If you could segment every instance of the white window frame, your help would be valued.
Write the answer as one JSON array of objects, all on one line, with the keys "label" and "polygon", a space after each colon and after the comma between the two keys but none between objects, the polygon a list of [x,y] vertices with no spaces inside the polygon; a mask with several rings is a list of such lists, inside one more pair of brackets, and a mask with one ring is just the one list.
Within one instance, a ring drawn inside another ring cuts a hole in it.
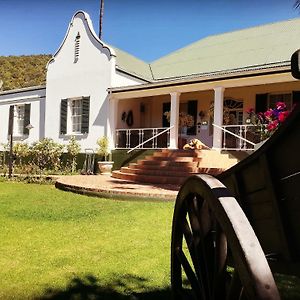
[{"label": "white window frame", "polygon": [[[69,98],[68,100],[68,104],[67,123],[67,134],[77,135],[81,135],[82,134],[81,130],[82,126],[82,119],[83,99],[81,98]],[[74,122],[76,119],[81,121],[78,122],[78,126],[77,130],[74,130]],[[75,103],[80,103],[80,105],[81,106],[77,107],[77,112],[73,105]]]},{"label": "white window frame", "polygon": [[14,119],[13,134],[14,137],[20,137],[24,136],[24,131],[25,113],[25,104],[16,104],[18,105],[14,105],[14,112],[13,117]]}]

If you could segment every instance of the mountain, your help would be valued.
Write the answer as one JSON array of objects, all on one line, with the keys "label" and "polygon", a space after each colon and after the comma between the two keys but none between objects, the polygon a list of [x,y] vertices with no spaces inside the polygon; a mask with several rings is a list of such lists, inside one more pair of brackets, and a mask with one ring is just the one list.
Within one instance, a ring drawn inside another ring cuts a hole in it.
[{"label": "mountain", "polygon": [[46,65],[52,56],[50,55],[25,55],[23,56],[0,56],[0,82],[3,81],[2,91],[8,90],[27,87],[40,85],[44,85],[46,81]]}]

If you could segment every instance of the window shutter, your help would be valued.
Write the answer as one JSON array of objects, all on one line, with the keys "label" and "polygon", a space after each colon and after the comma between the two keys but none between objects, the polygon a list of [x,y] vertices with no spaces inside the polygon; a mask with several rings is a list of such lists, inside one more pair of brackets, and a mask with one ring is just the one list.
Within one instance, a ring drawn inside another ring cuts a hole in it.
[{"label": "window shutter", "polygon": [[25,104],[25,109],[24,120],[24,124],[23,131],[24,135],[29,135],[29,129],[25,127],[28,126],[30,123],[30,116],[31,104]]},{"label": "window shutter", "polygon": [[13,129],[14,113],[14,107],[12,104],[9,109],[9,120],[8,129],[8,133],[9,135],[12,134]]},{"label": "window shutter", "polygon": [[267,106],[268,94],[257,94],[256,97],[256,113],[263,112],[265,112],[266,111],[268,107]]},{"label": "window shutter", "polygon": [[298,105],[300,102],[300,91],[293,91],[292,100],[292,105]]},{"label": "window shutter", "polygon": [[67,132],[67,108],[68,100],[66,99],[62,99],[61,102],[60,120],[60,134],[66,134]]},{"label": "window shutter", "polygon": [[90,102],[90,97],[83,97],[82,102],[82,120],[81,133],[88,133],[89,131],[89,120]]},{"label": "window shutter", "polygon": [[198,101],[196,100],[190,100],[192,101],[188,101],[187,113],[192,116],[193,116],[194,122],[194,126],[187,128],[187,134],[190,135],[196,135],[197,117],[197,107]]}]

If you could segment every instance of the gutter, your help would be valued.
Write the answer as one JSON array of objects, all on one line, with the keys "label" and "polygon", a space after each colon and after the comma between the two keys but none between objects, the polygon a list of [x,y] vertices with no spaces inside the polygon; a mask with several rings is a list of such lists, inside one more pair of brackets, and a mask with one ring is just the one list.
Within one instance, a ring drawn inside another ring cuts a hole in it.
[{"label": "gutter", "polygon": [[291,72],[290,61],[285,62],[272,64],[273,65],[254,66],[251,68],[246,68],[226,70],[217,72],[206,73],[191,75],[184,77],[176,78],[165,80],[157,80],[151,83],[122,87],[115,87],[107,89],[112,93],[119,93],[133,91],[154,89],[164,87],[168,87],[186,85],[198,83],[214,82],[222,80],[239,79],[239,78],[256,77],[266,75],[289,73]]},{"label": "gutter", "polygon": [[44,86],[40,85],[42,86],[37,86],[22,88],[9,90],[5,91],[1,91],[0,94],[0,96],[4,96],[5,95],[21,93],[33,91],[46,89],[46,86]]}]

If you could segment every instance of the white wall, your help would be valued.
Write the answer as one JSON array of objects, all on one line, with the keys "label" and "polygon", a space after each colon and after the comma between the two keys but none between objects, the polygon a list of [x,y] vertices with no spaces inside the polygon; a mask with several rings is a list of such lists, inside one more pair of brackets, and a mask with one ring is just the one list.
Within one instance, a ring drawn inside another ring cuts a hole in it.
[{"label": "white wall", "polygon": [[[29,136],[23,136],[18,138],[14,138],[14,141],[18,140],[30,144],[39,140],[45,137],[44,127],[45,117],[45,95],[46,91],[45,88],[41,88],[37,89],[33,88],[32,90],[25,89],[16,90],[11,92],[5,92],[0,95],[0,118],[1,122],[0,135],[0,143],[6,144],[8,140],[9,107],[12,105],[25,104],[31,104],[30,115],[30,124],[34,126],[29,132]],[[2,146],[0,149],[2,150]]]},{"label": "white wall", "polygon": [[[101,136],[107,134],[108,110],[108,99],[107,88],[111,86],[111,74],[115,67],[114,52],[100,42],[93,30],[88,15],[82,12],[78,12],[74,16],[72,20],[65,39],[62,45],[48,65],[47,73],[46,112],[45,135],[52,138],[56,141],[62,143],[68,143],[70,136],[66,135],[60,135],[60,105],[61,99],[68,98],[86,96],[90,96],[90,108],[89,133],[84,135],[77,135],[76,137],[81,144],[82,152],[86,148],[96,148],[96,140]],[[75,38],[79,31],[80,35],[79,60],[74,64]]]},{"label": "white wall", "polygon": [[129,74],[124,73],[117,70],[112,74],[112,79],[111,86],[114,87],[118,87],[134,85],[146,83],[146,81],[140,79],[132,76]]}]

